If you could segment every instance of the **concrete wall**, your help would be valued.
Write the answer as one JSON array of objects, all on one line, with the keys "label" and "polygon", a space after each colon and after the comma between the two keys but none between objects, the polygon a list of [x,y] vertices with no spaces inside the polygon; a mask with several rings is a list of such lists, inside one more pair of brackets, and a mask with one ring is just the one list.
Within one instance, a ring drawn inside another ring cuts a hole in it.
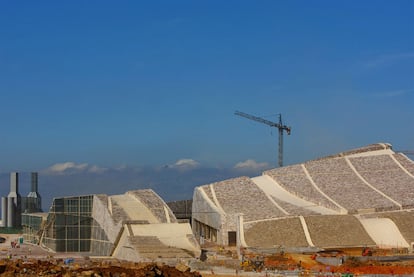
[{"label": "concrete wall", "polygon": [[132,261],[136,262],[142,260],[135,248],[130,243],[128,238],[129,234],[128,232],[128,228],[123,228],[123,231],[117,244],[112,255],[113,257],[124,260]]},{"label": "concrete wall", "polygon": [[94,195],[93,202],[92,216],[95,221],[99,224],[104,231],[110,242],[114,243],[117,238],[122,227],[122,222],[116,224],[108,210],[108,203],[104,201],[108,199],[107,195],[101,196]]},{"label": "concrete wall", "polygon": [[196,220],[205,224],[217,230],[217,243],[221,245],[228,245],[228,231],[237,231],[237,214],[226,214],[210,200],[201,187],[196,187],[194,191],[193,198],[192,210],[193,214],[193,225],[192,223],[193,232],[198,239],[201,234],[197,234],[194,222]]},{"label": "concrete wall", "polygon": [[198,187],[194,189],[192,208],[193,218],[216,229],[221,229],[223,221],[224,212],[220,211],[215,205],[205,194],[202,189]]},{"label": "concrete wall", "polygon": [[397,248],[402,247],[409,248],[410,244],[405,240],[400,231],[396,225],[391,219],[387,218],[368,218],[364,219],[360,218],[360,221],[365,229],[369,235],[375,242],[380,248]]}]

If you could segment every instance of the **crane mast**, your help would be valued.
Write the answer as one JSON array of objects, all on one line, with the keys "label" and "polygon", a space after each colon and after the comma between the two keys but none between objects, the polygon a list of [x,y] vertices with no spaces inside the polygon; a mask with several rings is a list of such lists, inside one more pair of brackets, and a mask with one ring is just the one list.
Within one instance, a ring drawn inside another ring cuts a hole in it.
[{"label": "crane mast", "polygon": [[279,122],[274,122],[252,115],[243,112],[237,111],[236,110],[235,115],[237,115],[255,121],[268,125],[272,127],[278,128],[279,137],[279,141],[278,146],[279,146],[278,153],[278,166],[281,167],[283,166],[283,133],[285,130],[288,135],[290,135],[291,131],[291,127],[282,124],[282,117],[280,113],[279,116]]}]

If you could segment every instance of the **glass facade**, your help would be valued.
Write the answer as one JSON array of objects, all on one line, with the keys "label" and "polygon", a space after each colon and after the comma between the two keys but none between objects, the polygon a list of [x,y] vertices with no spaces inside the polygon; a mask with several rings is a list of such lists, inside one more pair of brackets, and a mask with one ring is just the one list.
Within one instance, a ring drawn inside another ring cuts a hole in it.
[{"label": "glass facade", "polygon": [[[49,248],[57,252],[89,252],[90,255],[103,256],[110,256],[114,246],[112,242],[108,239],[107,235],[100,225],[93,217],[93,207],[94,195],[88,195],[86,196],[67,197],[61,198],[55,198],[48,214],[44,213],[30,214],[22,214],[22,220],[24,239],[34,243],[40,243]],[[96,211],[100,213],[105,211]]]},{"label": "glass facade", "polygon": [[98,256],[110,256],[114,246],[114,244],[110,242],[105,232],[98,223],[94,220],[93,221],[91,239],[91,254]]},{"label": "glass facade", "polygon": [[89,195],[87,196],[83,196],[60,198],[54,199],[52,206],[50,209],[44,233],[43,242],[46,246],[58,252],[89,252],[91,247],[91,233],[93,222],[92,214],[93,200],[93,195]]}]

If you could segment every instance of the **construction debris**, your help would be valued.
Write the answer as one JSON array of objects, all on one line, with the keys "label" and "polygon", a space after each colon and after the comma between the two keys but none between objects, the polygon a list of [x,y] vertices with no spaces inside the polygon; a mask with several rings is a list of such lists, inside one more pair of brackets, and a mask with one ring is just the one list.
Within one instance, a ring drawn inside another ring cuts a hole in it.
[{"label": "construction debris", "polygon": [[68,263],[64,260],[60,259],[44,260],[12,260],[4,259],[0,261],[0,276],[62,276],[66,277],[73,276],[109,277],[116,276],[135,276],[139,277],[143,276],[152,277],[202,277],[198,272],[190,272],[189,268],[184,269],[183,267],[178,268],[160,264],[136,263],[116,261],[88,261],[88,263],[79,263],[75,261]]}]

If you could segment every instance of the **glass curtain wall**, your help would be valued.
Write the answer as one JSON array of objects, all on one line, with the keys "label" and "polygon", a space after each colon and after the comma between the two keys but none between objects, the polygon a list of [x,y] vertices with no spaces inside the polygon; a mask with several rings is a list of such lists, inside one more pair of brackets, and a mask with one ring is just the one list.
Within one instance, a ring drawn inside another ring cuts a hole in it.
[{"label": "glass curtain wall", "polygon": [[45,230],[45,236],[43,242],[46,246],[58,252],[86,252],[90,251],[91,239],[91,233],[93,221],[92,217],[93,195],[89,195],[87,196],[67,197],[54,199],[52,206],[49,212]]}]

